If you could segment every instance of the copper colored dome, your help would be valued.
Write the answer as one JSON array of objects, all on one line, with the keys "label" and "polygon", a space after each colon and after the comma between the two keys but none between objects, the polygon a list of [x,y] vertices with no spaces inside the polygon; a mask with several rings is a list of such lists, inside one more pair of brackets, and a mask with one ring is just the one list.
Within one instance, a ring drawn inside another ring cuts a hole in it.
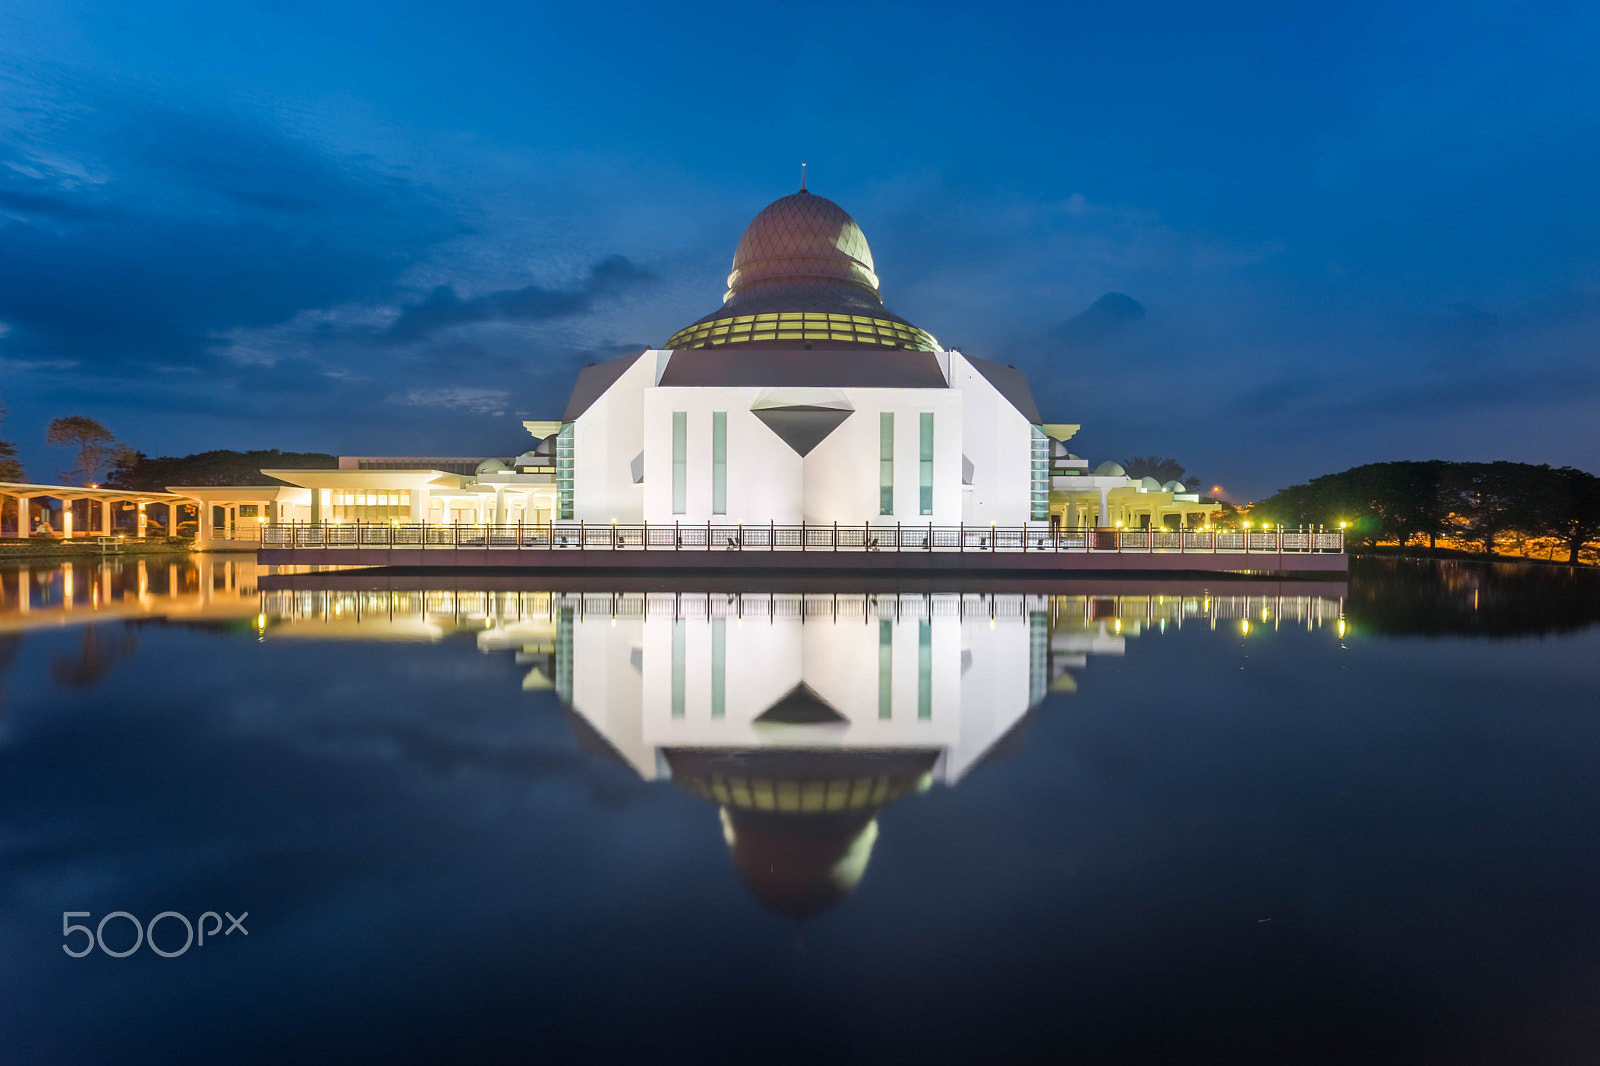
[{"label": "copper colored dome", "polygon": [[937,350],[934,338],[883,307],[871,252],[862,230],[846,211],[828,199],[803,190],[770,203],[748,225],[736,249],[723,306],[672,336],[666,348],[697,348],[739,345],[785,348],[855,348]]}]

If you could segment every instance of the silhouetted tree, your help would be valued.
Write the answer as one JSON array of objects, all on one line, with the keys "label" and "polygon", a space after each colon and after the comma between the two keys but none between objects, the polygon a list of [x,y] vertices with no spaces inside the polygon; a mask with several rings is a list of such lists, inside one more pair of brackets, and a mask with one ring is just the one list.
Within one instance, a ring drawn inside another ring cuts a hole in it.
[{"label": "silhouetted tree", "polygon": [[76,447],[78,451],[75,465],[61,475],[65,481],[86,484],[97,482],[99,473],[106,466],[127,452],[126,446],[118,444],[110,430],[94,419],[79,414],[55,419],[47,426],[46,439],[50,445],[58,447]]},{"label": "silhouetted tree", "polygon": [[1164,484],[1170,481],[1178,481],[1191,489],[1199,485],[1201,479],[1197,476],[1188,476],[1185,467],[1173,458],[1151,455],[1130,457],[1121,463],[1128,476],[1135,478],[1152,477]]},{"label": "silhouetted tree", "polygon": [[1572,467],[1553,469],[1544,467],[1537,504],[1537,513],[1532,524],[1538,533],[1558,538],[1567,550],[1567,563],[1577,564],[1582,549],[1590,543],[1600,541],[1600,477]]},{"label": "silhouetted tree", "polygon": [[1262,521],[1333,526],[1346,521],[1353,545],[1393,539],[1403,543],[1416,536],[1425,536],[1432,548],[1441,536],[1457,536],[1477,542],[1486,554],[1495,554],[1498,537],[1508,533],[1559,538],[1573,563],[1588,544],[1600,539],[1600,479],[1580,470],[1510,462],[1456,463],[1437,461],[1368,464],[1287,488],[1252,506],[1250,513]]},{"label": "silhouetted tree", "polygon": [[152,458],[138,452],[130,452],[114,465],[107,476],[107,484],[115,487],[146,491],[164,491],[167,486],[181,485],[194,486],[269,485],[285,483],[261,474],[260,470],[273,468],[290,469],[329,468],[337,465],[337,458],[331,454],[284,452],[274,449],[250,451],[218,450],[178,457]]}]

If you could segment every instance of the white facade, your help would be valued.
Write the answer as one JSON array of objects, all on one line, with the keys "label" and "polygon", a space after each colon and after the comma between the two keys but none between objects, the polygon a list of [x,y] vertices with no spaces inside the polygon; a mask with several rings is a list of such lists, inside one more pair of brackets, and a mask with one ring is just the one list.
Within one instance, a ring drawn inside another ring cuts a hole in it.
[{"label": "white facade", "polygon": [[[826,372],[793,384],[792,366],[774,373],[772,385],[662,385],[676,352],[654,350],[623,358],[631,363],[600,395],[572,418],[574,485],[570,518],[593,524],[842,524],[1020,525],[1030,521],[1030,462],[1034,431],[1029,419],[959,352],[935,352],[940,387],[863,387],[827,384]],[[848,416],[803,456],[755,413],[760,407],[788,403],[800,408],[848,411]],[[892,504],[881,506],[883,415],[893,415]],[[719,509],[713,488],[718,475],[712,428],[718,413],[726,417],[725,500]],[[931,416],[931,495],[925,502],[922,483],[924,416]],[[675,418],[683,422],[682,465],[675,471]]]}]

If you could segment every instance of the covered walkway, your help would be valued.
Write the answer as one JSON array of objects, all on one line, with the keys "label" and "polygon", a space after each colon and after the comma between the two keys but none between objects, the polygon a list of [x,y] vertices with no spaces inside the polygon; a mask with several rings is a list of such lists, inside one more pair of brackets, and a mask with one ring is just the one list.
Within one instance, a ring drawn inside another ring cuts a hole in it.
[{"label": "covered walkway", "polygon": [[196,521],[196,503],[191,499],[169,492],[145,492],[110,487],[56,485],[0,481],[0,538],[25,538],[43,535],[67,540],[76,537],[121,535],[135,537],[178,535],[181,524]]}]

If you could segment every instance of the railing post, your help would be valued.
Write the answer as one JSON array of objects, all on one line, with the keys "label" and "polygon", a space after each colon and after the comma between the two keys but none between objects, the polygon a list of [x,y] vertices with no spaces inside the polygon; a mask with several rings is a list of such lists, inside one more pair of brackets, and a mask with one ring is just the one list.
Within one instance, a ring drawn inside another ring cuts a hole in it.
[{"label": "railing post", "polygon": [[965,546],[964,523],[963,519],[958,525],[958,553],[964,553]]},{"label": "railing post", "polygon": [[580,520],[579,541],[579,546],[580,550],[584,550],[586,547],[586,543],[585,520]]}]

